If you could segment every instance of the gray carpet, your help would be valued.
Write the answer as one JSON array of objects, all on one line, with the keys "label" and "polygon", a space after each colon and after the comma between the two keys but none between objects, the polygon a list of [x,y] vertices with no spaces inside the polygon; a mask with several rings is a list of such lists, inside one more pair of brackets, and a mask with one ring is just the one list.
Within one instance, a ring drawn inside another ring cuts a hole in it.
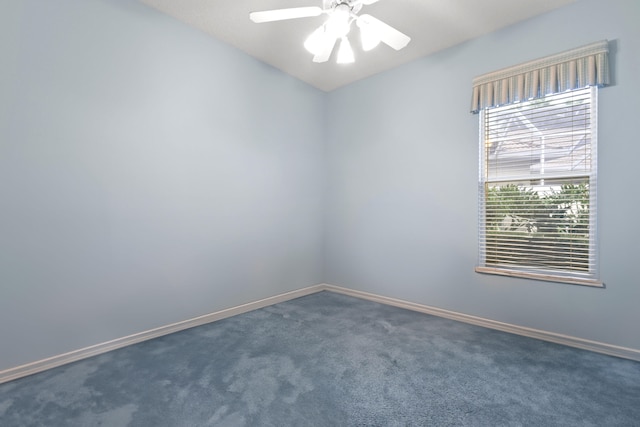
[{"label": "gray carpet", "polygon": [[132,346],[0,385],[0,426],[417,426],[640,426],[640,363],[615,358],[495,331],[328,292],[322,292]]}]

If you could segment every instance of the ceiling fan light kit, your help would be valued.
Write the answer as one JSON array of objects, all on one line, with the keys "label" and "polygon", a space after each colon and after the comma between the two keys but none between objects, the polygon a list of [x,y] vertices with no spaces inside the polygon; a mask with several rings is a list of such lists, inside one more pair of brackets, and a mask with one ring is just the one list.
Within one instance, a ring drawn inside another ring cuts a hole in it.
[{"label": "ceiling fan light kit", "polygon": [[338,40],[340,40],[340,45],[337,55],[337,62],[341,64],[351,63],[355,61],[353,49],[347,37],[351,29],[351,24],[355,21],[360,33],[363,51],[370,51],[382,42],[396,50],[400,50],[409,43],[410,37],[368,14],[358,15],[363,6],[373,4],[379,0],[323,0],[323,7],[302,7],[251,12],[249,16],[254,23],[262,23],[317,16],[324,14],[328,15],[328,19],[319,27],[308,36],[304,43],[304,47],[313,54],[313,62],[320,63],[328,61]]}]

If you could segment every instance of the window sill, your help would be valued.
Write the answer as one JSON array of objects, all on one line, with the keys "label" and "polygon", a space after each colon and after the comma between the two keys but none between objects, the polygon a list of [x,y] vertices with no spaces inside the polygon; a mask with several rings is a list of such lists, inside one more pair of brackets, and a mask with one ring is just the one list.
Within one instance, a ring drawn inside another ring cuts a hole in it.
[{"label": "window sill", "polygon": [[605,288],[604,283],[600,281],[592,279],[585,279],[547,274],[525,272],[516,270],[512,270],[489,267],[479,267],[475,267],[475,272],[485,274],[489,274],[506,276],[544,281],[551,282],[555,282],[578,285]]}]

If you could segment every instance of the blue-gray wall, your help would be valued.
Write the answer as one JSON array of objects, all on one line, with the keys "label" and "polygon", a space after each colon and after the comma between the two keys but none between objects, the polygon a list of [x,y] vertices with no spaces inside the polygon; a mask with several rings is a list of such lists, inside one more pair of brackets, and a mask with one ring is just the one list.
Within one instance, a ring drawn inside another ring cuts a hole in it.
[{"label": "blue-gray wall", "polygon": [[[632,348],[640,349],[640,284],[637,271],[640,253],[640,231],[636,214],[640,208],[640,192],[634,187],[640,155],[637,114],[640,110],[640,2],[636,0],[582,0],[567,7],[411,63],[403,67],[370,78],[327,95],[327,182],[326,282],[509,323]],[[599,216],[601,275],[607,287],[602,289],[476,274],[477,233],[478,116],[468,114],[473,76],[604,39],[611,39],[614,85],[599,91]]]},{"label": "blue-gray wall", "polygon": [[[639,287],[634,269],[640,249],[640,231],[633,225],[640,195],[630,187],[640,153],[634,116],[639,110],[640,1],[585,1],[411,63],[325,95],[209,37],[132,0],[15,0],[2,3],[0,20],[0,370],[229,307],[322,282],[353,288],[524,326],[640,349]],[[476,259],[477,117],[467,113],[473,76],[602,39],[611,39],[614,85],[600,92],[600,226],[603,290],[474,274]]]},{"label": "blue-gray wall", "polygon": [[325,94],[134,0],[10,0],[0,6],[0,370],[322,282],[323,106]]}]

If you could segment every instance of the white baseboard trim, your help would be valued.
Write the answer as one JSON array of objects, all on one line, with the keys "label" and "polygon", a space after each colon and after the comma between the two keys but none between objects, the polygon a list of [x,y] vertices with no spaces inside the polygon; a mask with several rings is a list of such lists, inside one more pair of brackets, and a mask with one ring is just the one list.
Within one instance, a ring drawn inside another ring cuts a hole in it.
[{"label": "white baseboard trim", "polygon": [[384,304],[433,315],[479,326],[564,345],[622,358],[640,361],[640,350],[608,344],[541,330],[510,324],[433,307],[369,293],[331,285],[325,284],[322,289],[351,296]]},{"label": "white baseboard trim", "polygon": [[329,291],[392,306],[459,321],[466,323],[582,349],[636,361],[640,361],[640,350],[613,345],[496,321],[388,297],[327,284],[320,284],[281,294],[172,324],[84,348],[5,370],[0,372],[0,384],[70,363],[155,338],[206,324],[265,307],[322,291]]},{"label": "white baseboard trim", "polygon": [[0,384],[50,369],[134,344],[216,321],[300,297],[319,292],[326,289],[323,283],[309,287],[281,294],[201,316],[116,339],[84,348],[5,370],[0,371]]}]

